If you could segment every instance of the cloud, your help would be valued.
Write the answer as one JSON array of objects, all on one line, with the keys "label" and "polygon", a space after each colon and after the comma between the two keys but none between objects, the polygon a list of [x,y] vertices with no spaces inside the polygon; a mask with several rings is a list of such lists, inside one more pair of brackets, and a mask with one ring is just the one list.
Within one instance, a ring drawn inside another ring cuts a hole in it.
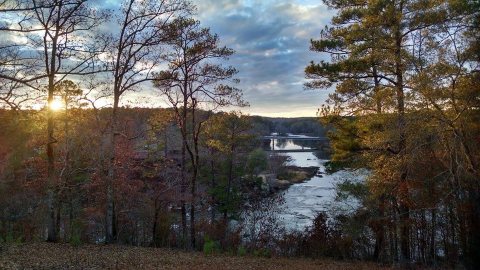
[{"label": "cloud", "polygon": [[309,51],[309,42],[311,38],[316,38],[323,27],[329,22],[332,12],[325,6],[312,1],[232,0],[196,0],[192,2],[197,5],[197,16],[204,26],[210,27],[212,31],[219,34],[223,44],[236,50],[236,54],[232,56],[229,63],[238,68],[241,81],[240,87],[244,90],[245,97],[252,106],[245,111],[257,114],[283,116],[305,115],[314,116],[317,109],[328,96],[328,91],[308,91],[303,89],[304,77],[304,68],[312,60],[318,60],[321,56]]},{"label": "cloud", "polygon": [[[237,86],[244,90],[244,98],[252,105],[244,110],[253,114],[292,116],[314,116],[318,107],[324,102],[328,95],[329,91],[308,91],[303,89],[304,77],[304,69],[312,59],[316,61],[325,57],[309,51],[310,39],[318,37],[320,31],[329,22],[333,12],[317,0],[191,0],[197,7],[196,18],[200,20],[203,26],[210,27],[212,31],[219,34],[222,44],[232,48],[236,51],[227,64],[236,67],[239,71],[238,77],[242,82]],[[93,5],[103,9],[114,10],[119,7],[120,0],[94,0]],[[97,31],[102,32],[118,32],[119,28],[114,18],[107,24],[103,24]],[[142,85],[143,93],[151,102],[157,94],[151,85]],[[139,99],[139,94],[133,92],[130,99]],[[4,36],[4,40],[10,40],[18,44],[19,40],[13,40]],[[4,18],[0,18],[0,25],[6,23]],[[121,99],[127,102],[129,94]]]}]

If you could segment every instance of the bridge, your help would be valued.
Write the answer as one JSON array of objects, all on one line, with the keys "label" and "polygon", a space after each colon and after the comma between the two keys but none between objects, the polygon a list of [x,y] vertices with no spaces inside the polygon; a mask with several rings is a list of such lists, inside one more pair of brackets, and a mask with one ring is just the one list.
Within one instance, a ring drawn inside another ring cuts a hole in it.
[{"label": "bridge", "polygon": [[304,148],[300,149],[293,149],[287,150],[288,149],[283,149],[277,150],[279,149],[263,150],[266,152],[284,153],[301,152],[315,152],[319,150],[318,148]]},{"label": "bridge", "polygon": [[266,140],[268,139],[271,140],[296,140],[313,141],[326,141],[330,140],[326,137],[306,137],[288,136],[263,136],[262,138]]},{"label": "bridge", "polygon": [[269,140],[274,142],[272,143],[271,144],[271,148],[270,152],[280,152],[278,153],[285,152],[313,152],[318,150],[318,148],[306,147],[304,146],[303,145],[301,149],[280,149],[276,150],[275,147],[275,140],[282,140],[303,141],[317,141],[328,142],[328,138],[326,137],[318,137],[296,136],[279,136],[272,135],[268,136],[262,136],[263,140]]}]

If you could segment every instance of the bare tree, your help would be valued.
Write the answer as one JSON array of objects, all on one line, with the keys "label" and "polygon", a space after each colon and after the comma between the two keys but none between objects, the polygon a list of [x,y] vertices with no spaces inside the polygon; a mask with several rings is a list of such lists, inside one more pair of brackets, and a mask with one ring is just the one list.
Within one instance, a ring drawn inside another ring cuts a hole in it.
[{"label": "bare tree", "polygon": [[[242,93],[240,89],[221,83],[229,80],[234,83],[238,83],[238,79],[233,79],[237,72],[236,68],[223,66],[216,61],[225,60],[234,53],[232,49],[220,46],[218,35],[210,33],[210,29],[201,27],[200,22],[193,19],[179,18],[165,28],[167,42],[171,47],[171,51],[163,56],[169,63],[169,69],[158,74],[156,85],[166,97],[174,109],[177,121],[182,137],[182,191],[185,195],[187,187],[186,172],[186,154],[188,154],[192,168],[190,182],[190,197],[191,201],[190,214],[190,246],[195,249],[195,218],[196,184],[200,158],[199,151],[199,140],[204,120],[199,120],[198,111],[203,104],[205,109],[208,105],[215,107],[233,105],[246,105],[242,100]],[[181,204],[182,212],[182,223],[184,240],[186,237],[186,214],[185,199]]]},{"label": "bare tree", "polygon": [[145,1],[133,0],[127,0],[122,3],[116,22],[120,25],[119,32],[114,34],[112,45],[109,51],[110,62],[113,80],[113,107],[106,140],[105,167],[107,204],[106,209],[106,242],[110,243],[116,240],[115,219],[115,212],[113,182],[115,178],[115,146],[116,136],[121,133],[118,129],[118,111],[121,97],[125,92],[137,89],[141,84],[152,80],[154,71],[159,69],[162,62],[160,55],[160,46],[163,41],[162,28],[174,18],[188,12],[190,8],[189,3],[183,0],[163,0],[159,1],[149,0]]},{"label": "bare tree", "polygon": [[[55,200],[54,187],[57,178],[55,168],[54,145],[57,141],[54,136],[54,113],[51,107],[54,97],[55,87],[66,78],[99,72],[96,67],[98,57],[104,48],[98,46],[102,43],[95,39],[91,31],[103,22],[104,16],[87,5],[87,0],[57,0],[39,1],[33,0],[31,1],[7,1],[1,7],[1,14],[7,17],[7,24],[0,27],[1,33],[10,43],[3,46],[11,49],[10,58],[2,64],[0,79],[10,81],[11,91],[6,91],[6,98],[14,97],[18,91],[23,90],[27,98],[32,94],[26,89],[41,91],[46,89],[47,103],[47,138],[46,147],[48,167],[47,202],[48,207],[47,230],[47,241],[56,241],[55,214],[54,204]],[[9,20],[13,16],[17,21]]]}]

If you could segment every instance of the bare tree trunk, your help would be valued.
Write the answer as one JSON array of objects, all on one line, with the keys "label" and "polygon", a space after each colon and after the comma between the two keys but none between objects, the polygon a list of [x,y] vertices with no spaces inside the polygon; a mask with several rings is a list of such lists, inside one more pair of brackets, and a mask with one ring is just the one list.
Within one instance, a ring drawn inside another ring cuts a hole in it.
[{"label": "bare tree trunk", "polygon": [[62,205],[59,201],[57,204],[57,206],[55,218],[55,227],[56,231],[57,241],[60,241],[61,237],[60,231],[61,225],[61,215]]},{"label": "bare tree trunk", "polygon": [[191,214],[190,220],[191,222],[190,227],[191,245],[192,249],[196,249],[196,241],[195,218],[195,214],[196,192],[196,182],[198,174],[199,158],[199,137],[201,126],[201,122],[199,125],[197,130],[196,113],[195,115],[196,109],[196,101],[192,97],[192,138],[194,146],[193,152],[189,151],[191,158],[193,170],[192,174],[191,189],[191,201],[190,216]]},{"label": "bare tree trunk", "polygon": [[[378,209],[379,209],[380,222],[378,222],[377,227],[375,233],[375,247],[373,257],[374,261],[379,261],[382,250],[384,245],[385,229],[384,223],[385,209],[385,197],[382,195],[379,201]],[[374,90],[376,106],[376,113],[381,115],[382,111],[382,105],[381,100],[379,96],[380,84],[380,79],[379,79],[376,66],[373,66],[372,70],[374,79]]]},{"label": "bare tree trunk", "polygon": [[152,233],[152,243],[151,245],[155,247],[158,247],[159,241],[157,233],[158,216],[159,214],[160,208],[158,205],[158,198],[156,198],[154,204],[154,215]]},{"label": "bare tree trunk", "polygon": [[436,211],[437,210],[433,209],[431,211],[431,229],[430,248],[430,259],[433,264],[435,264],[436,258],[436,229],[437,231],[436,224]]},{"label": "bare tree trunk", "polygon": [[226,189],[227,195],[226,202],[226,206],[224,210],[224,215],[223,217],[226,223],[228,220],[228,206],[230,202],[231,192],[233,177],[233,146],[231,150],[232,151],[231,154],[232,155],[229,160],[228,176],[227,191]]},{"label": "bare tree trunk", "polygon": [[197,169],[195,164],[195,168],[193,170],[192,180],[191,191],[192,200],[190,210],[190,236],[192,250],[196,248],[196,244],[195,219],[195,212],[196,192],[196,187]]},{"label": "bare tree trunk", "polygon": [[[402,43],[401,22],[402,18],[400,16],[403,11],[403,1],[401,0],[398,9],[399,11],[397,15],[398,19],[394,32],[395,44],[395,65],[396,87],[397,110],[398,118],[398,131],[400,135],[400,139],[398,149],[399,157],[402,163],[404,163],[405,153],[406,148],[405,119],[404,88],[404,82],[403,75],[404,69],[402,61]],[[410,209],[408,204],[409,192],[407,180],[407,171],[404,164],[402,164],[400,179],[400,184],[404,186],[404,190],[400,196],[399,204],[400,224],[401,228],[400,233],[401,261],[409,264],[410,260]]]},{"label": "bare tree trunk", "polygon": [[186,167],[186,158],[187,136],[186,132],[187,116],[187,98],[188,97],[184,96],[184,100],[182,116],[181,123],[182,142],[181,157],[181,187],[181,203],[182,235],[182,239],[185,249],[187,240],[187,213],[186,206],[185,197],[187,190]]},{"label": "bare tree trunk", "polygon": [[65,235],[65,237],[66,241],[70,242],[72,240],[73,232],[73,203],[71,198],[70,197],[69,206],[69,222],[68,229],[69,227],[68,236],[66,232]]},{"label": "bare tree trunk", "polygon": [[107,244],[112,243],[116,240],[116,234],[114,228],[114,187],[115,174],[116,138],[116,131],[118,119],[118,115],[119,97],[115,95],[110,126],[109,135],[108,133],[109,139],[107,143],[107,152],[108,150],[107,159],[107,166],[106,193],[106,213],[105,232],[106,236],[105,240]]},{"label": "bare tree trunk", "polygon": [[[210,159],[211,173],[211,185],[212,191],[216,188],[215,169],[213,154],[213,150],[212,148],[210,153],[211,161]],[[211,207],[211,223],[213,224],[215,221],[215,206],[214,208],[215,200],[216,200],[214,192],[212,192],[211,195],[211,202],[212,200]]]},{"label": "bare tree trunk", "polygon": [[394,243],[393,261],[398,262],[399,260],[399,248],[398,244],[399,226],[398,205],[396,198],[393,198],[392,205],[392,214],[394,218],[393,226],[392,227]]},{"label": "bare tree trunk", "polygon": [[[57,142],[54,137],[54,113],[51,107],[54,97],[54,76],[50,74],[48,84],[48,98],[47,121],[47,175],[48,179],[47,188],[47,206],[48,210],[47,221],[47,242],[56,242],[57,240],[55,221],[55,206],[54,208],[55,200],[55,165],[53,144]],[[51,65],[51,69],[54,70],[55,66],[54,60],[52,60]],[[57,46],[53,46],[52,56],[55,52]]]}]

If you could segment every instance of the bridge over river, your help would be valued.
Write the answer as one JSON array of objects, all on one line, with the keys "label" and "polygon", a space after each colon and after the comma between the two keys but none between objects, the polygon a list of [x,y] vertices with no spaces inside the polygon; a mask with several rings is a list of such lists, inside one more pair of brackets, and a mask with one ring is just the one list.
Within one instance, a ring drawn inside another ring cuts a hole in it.
[{"label": "bridge over river", "polygon": [[[313,152],[319,150],[317,147],[304,146],[305,142],[323,142],[328,143],[328,137],[314,137],[298,135],[290,136],[286,136],[270,135],[268,136],[262,136],[263,140],[270,141],[270,147],[269,151],[280,152]],[[287,149],[280,147],[280,149],[275,149],[275,144],[279,141],[290,141],[294,144],[300,147],[293,149]]]}]

